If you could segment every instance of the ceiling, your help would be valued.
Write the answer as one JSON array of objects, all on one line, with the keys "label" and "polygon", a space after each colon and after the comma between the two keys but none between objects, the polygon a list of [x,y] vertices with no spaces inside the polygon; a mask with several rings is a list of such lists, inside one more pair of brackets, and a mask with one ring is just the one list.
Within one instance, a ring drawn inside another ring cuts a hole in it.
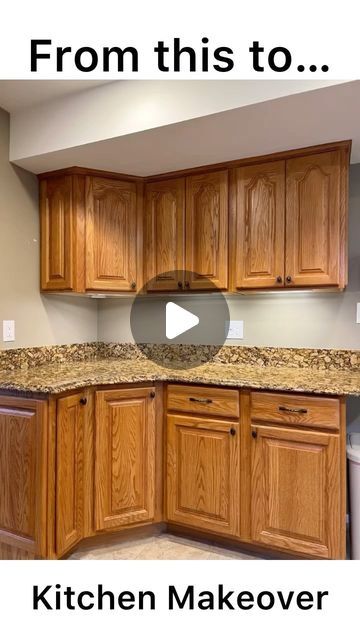
[{"label": "ceiling", "polygon": [[57,99],[105,84],[111,82],[104,80],[99,81],[93,80],[1,80],[0,85],[0,107],[9,112],[25,109],[47,101]]},{"label": "ceiling", "polygon": [[360,102],[360,80],[259,103],[144,131],[25,158],[15,161],[21,166],[35,173],[39,173],[75,165],[144,176],[230,160],[243,158],[341,140],[352,139],[352,163],[360,163],[360,128],[359,124]]}]

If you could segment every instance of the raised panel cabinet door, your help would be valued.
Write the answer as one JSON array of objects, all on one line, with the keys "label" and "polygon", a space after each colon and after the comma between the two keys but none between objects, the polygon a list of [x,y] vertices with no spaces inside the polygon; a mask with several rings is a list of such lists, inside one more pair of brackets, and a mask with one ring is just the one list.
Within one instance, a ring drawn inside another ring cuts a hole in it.
[{"label": "raised panel cabinet door", "polygon": [[56,456],[56,553],[60,556],[68,551],[84,537],[84,491],[92,491],[92,487],[84,487],[85,455],[85,421],[88,417],[86,412],[87,400],[82,393],[78,393],[59,399],[57,403]]},{"label": "raised panel cabinet door", "polygon": [[135,389],[111,391],[99,391],[96,395],[96,432],[95,455],[95,528],[99,531],[120,528],[126,525],[139,523],[143,521],[151,521],[154,517],[155,499],[155,391],[152,387]]},{"label": "raised panel cabinet door", "polygon": [[251,529],[253,541],[295,553],[302,553],[321,558],[342,558],[343,542],[340,538],[341,520],[346,515],[340,513],[341,494],[340,479],[340,441],[338,435],[266,426],[253,426],[252,465]]},{"label": "raised panel cabinet door", "polygon": [[137,187],[135,183],[96,177],[86,177],[86,202],[85,206],[86,228],[86,290],[123,291],[135,291],[137,287],[137,244],[138,238]]},{"label": "raised panel cabinet door", "polygon": [[238,517],[240,506],[238,435],[238,422],[204,419],[198,417],[174,416],[167,417],[167,516],[169,521],[215,532],[231,534],[236,534]]},{"label": "raised panel cabinet door", "polygon": [[345,161],[343,151],[332,151],[289,160],[286,163],[286,253],[285,282],[286,286],[344,286],[346,282],[344,259],[346,241],[345,236],[346,222],[345,188],[343,177]]},{"label": "raised panel cabinet door", "polygon": [[236,289],[284,287],[285,194],[285,161],[278,161],[240,168],[236,170],[236,203],[235,228],[233,241],[235,245],[233,268]]},{"label": "raised panel cabinet door", "polygon": [[40,184],[40,209],[41,231],[41,290],[72,290],[74,286],[73,277],[73,221],[72,198],[72,176],[60,176],[42,180]]},{"label": "raised panel cabinet door", "polygon": [[46,426],[47,402],[6,396],[0,398],[0,543],[2,548],[15,549],[14,554],[9,553],[6,557],[46,557],[47,478],[47,433]]},{"label": "raised panel cabinet door", "polygon": [[186,254],[185,267],[189,275],[185,283],[185,288],[202,290],[216,288],[227,289],[228,285],[228,171],[218,171],[210,174],[189,176],[186,181]]},{"label": "raised panel cabinet door", "polygon": [[145,230],[144,234],[145,272],[145,280],[148,291],[169,290],[178,290],[183,288],[185,225],[185,179],[180,179],[148,183],[145,188]]}]

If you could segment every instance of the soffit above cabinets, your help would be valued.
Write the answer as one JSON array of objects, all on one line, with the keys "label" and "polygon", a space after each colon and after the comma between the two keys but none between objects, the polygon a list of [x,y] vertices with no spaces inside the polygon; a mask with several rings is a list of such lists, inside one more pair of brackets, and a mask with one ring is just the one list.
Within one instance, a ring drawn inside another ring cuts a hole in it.
[{"label": "soffit above cabinets", "polygon": [[[139,82],[112,83],[31,108],[13,113],[11,119],[10,161],[36,174],[72,166],[87,166],[96,169],[140,176],[148,176],[231,160],[263,155],[280,151],[325,143],[331,140],[353,139],[351,163],[360,162],[360,130],[358,126],[358,114],[360,110],[360,81],[346,82],[319,87],[315,81],[309,81],[296,91],[293,85],[287,89],[271,89],[272,83],[252,81],[268,88],[266,95],[253,88],[249,90],[247,81],[163,81]],[[291,81],[284,80],[275,84],[287,87]]]}]

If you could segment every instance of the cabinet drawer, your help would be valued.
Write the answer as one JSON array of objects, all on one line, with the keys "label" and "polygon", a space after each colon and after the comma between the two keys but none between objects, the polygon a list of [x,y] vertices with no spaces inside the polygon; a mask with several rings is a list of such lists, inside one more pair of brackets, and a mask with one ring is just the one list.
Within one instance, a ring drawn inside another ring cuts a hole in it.
[{"label": "cabinet drawer", "polygon": [[218,415],[237,418],[239,415],[239,394],[237,390],[208,387],[169,385],[167,396],[167,407],[169,411],[174,410],[187,413],[217,416]]},{"label": "cabinet drawer", "polygon": [[251,419],[265,422],[269,422],[285,424],[299,424],[310,427],[317,427],[338,430],[340,425],[340,403],[338,399],[334,398],[325,398],[316,396],[270,393],[255,392],[251,394]]}]

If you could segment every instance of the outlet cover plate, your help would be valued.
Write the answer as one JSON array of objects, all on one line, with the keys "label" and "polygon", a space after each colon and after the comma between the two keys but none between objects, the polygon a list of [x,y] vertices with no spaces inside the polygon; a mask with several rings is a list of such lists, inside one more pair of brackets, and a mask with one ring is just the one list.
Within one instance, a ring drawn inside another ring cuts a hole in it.
[{"label": "outlet cover plate", "polygon": [[3,323],[3,342],[10,342],[15,341],[15,321],[13,320],[4,320]]},{"label": "outlet cover plate", "polygon": [[227,326],[227,339],[235,340],[239,340],[243,339],[244,333],[243,334],[244,328],[244,322],[241,320],[233,320],[235,321],[230,321]]}]

